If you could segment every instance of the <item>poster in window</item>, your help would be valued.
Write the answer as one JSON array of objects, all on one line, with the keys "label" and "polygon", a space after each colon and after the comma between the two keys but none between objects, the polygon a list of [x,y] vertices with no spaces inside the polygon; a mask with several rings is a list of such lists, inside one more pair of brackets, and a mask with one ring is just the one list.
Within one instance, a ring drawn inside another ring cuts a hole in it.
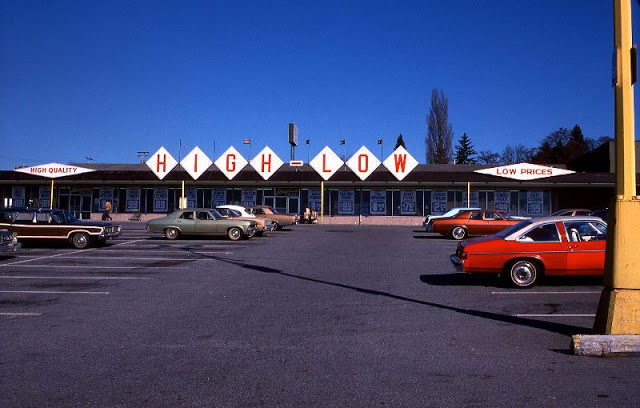
[{"label": "poster in window", "polygon": [[538,216],[543,214],[543,193],[540,191],[527,191],[527,212],[529,216]]},{"label": "poster in window", "polygon": [[140,211],[141,189],[139,188],[127,188],[126,191],[126,212],[136,212]]},{"label": "poster in window", "polygon": [[50,208],[51,191],[50,187],[40,187],[39,190],[39,205],[38,203],[39,208]]},{"label": "poster in window", "polygon": [[197,208],[197,189],[193,188],[191,188],[185,190],[185,197],[187,205],[187,208]]},{"label": "poster in window", "polygon": [[255,190],[242,190],[241,195],[241,205],[245,207],[249,207],[254,206],[256,205],[257,191]]},{"label": "poster in window", "polygon": [[15,207],[25,207],[26,202],[25,204],[26,191],[25,187],[15,186],[13,187],[12,188],[12,206]]},{"label": "poster in window", "polygon": [[462,201],[461,206],[466,208],[468,203],[470,207],[480,207],[479,202],[480,202],[479,197],[479,192],[475,191],[476,192],[471,192],[470,199],[471,200],[467,200],[467,193],[465,190],[462,195]]},{"label": "poster in window", "polygon": [[338,215],[353,215],[354,213],[355,193],[352,189],[348,191],[338,191]]},{"label": "poster in window", "polygon": [[309,190],[308,203],[310,210],[314,210],[318,212],[320,211],[321,201],[321,191],[319,190]]},{"label": "poster in window", "polygon": [[386,215],[386,190],[371,190],[370,193],[370,211],[371,215]]},{"label": "poster in window", "polygon": [[494,197],[494,209],[509,214],[510,212],[510,198],[511,194],[507,191],[496,191]]},{"label": "poster in window", "polygon": [[226,203],[226,190],[222,189],[212,189],[211,192],[211,197],[212,204],[211,204],[214,208],[218,206],[225,205]]},{"label": "poster in window", "polygon": [[153,212],[168,212],[168,189],[153,189]]},{"label": "poster in window", "polygon": [[100,188],[99,193],[99,210],[101,211],[105,211],[106,202],[108,201],[112,203],[113,207],[113,189],[111,188]]},{"label": "poster in window", "polygon": [[436,215],[444,214],[447,210],[447,191],[432,191],[431,196],[431,214]]},{"label": "poster in window", "polygon": [[401,191],[401,215],[416,215],[416,191]]}]

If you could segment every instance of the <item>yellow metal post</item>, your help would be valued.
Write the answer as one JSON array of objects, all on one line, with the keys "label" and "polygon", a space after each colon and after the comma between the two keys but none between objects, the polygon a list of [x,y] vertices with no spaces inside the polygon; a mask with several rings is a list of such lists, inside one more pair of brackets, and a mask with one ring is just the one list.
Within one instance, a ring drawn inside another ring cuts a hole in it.
[{"label": "yellow metal post", "polygon": [[471,207],[470,202],[471,187],[471,183],[469,182],[468,181],[467,190],[467,207]]},{"label": "yellow metal post", "polygon": [[640,334],[640,258],[638,229],[640,231],[640,202],[636,194],[635,142],[634,127],[634,108],[632,76],[631,0],[614,0],[614,31],[616,51],[615,117],[616,169],[616,196],[610,209],[604,285],[594,326],[595,333],[609,335]]},{"label": "yellow metal post", "polygon": [[321,194],[320,213],[320,223],[321,225],[324,224],[324,181],[321,181]]},{"label": "yellow metal post", "polygon": [[54,191],[54,181],[52,178],[51,182],[50,197],[50,209],[53,209],[53,205]]},{"label": "yellow metal post", "polygon": [[186,207],[185,204],[185,182],[183,179],[182,184],[181,194],[180,205],[180,209],[184,209]]}]

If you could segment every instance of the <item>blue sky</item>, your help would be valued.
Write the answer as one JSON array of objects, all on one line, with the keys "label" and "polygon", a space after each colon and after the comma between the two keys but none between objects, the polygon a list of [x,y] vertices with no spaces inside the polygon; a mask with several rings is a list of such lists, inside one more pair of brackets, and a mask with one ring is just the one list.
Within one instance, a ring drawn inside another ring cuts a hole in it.
[{"label": "blue sky", "polygon": [[[155,151],[163,144],[177,159],[182,138],[182,158],[197,144],[213,161],[231,144],[248,157],[248,148],[241,140],[251,137],[253,154],[268,145],[285,161],[290,158],[286,125],[296,122],[301,144],[309,137],[311,158],[326,145],[342,154],[339,140],[345,139],[348,152],[354,153],[362,144],[378,155],[377,140],[383,138],[384,157],[390,153],[398,134],[402,133],[408,149],[422,164],[425,160],[426,117],[433,88],[442,89],[449,101],[449,118],[454,130],[454,144],[465,131],[478,150],[501,151],[507,143],[536,147],[542,138],[558,128],[580,125],[586,137],[613,136],[613,89],[611,85],[613,41],[612,0],[462,1],[156,1],[0,1],[0,169],[51,162],[83,162],[87,156],[100,163],[137,163],[137,151]],[[634,38],[640,28],[639,7],[634,0]],[[307,145],[296,149],[296,158],[307,161]]]}]

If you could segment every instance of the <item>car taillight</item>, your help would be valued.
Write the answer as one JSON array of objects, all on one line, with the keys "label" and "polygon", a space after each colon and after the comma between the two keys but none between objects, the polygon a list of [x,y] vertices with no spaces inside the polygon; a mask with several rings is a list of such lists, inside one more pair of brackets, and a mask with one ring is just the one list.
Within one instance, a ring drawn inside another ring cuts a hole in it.
[{"label": "car taillight", "polygon": [[459,252],[458,257],[458,258],[462,260],[467,259],[467,252],[463,250]]}]

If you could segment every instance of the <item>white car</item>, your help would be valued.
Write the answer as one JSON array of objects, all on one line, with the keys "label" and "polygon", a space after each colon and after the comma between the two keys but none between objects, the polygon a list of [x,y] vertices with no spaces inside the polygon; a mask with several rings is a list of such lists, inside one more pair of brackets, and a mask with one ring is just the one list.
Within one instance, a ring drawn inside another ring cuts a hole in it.
[{"label": "white car", "polygon": [[432,232],[432,225],[434,220],[439,219],[452,217],[458,214],[463,211],[472,210],[481,210],[480,208],[474,207],[456,207],[458,208],[453,208],[441,215],[428,215],[425,219],[423,223],[427,232]]},{"label": "white car", "polygon": [[[253,214],[247,211],[245,207],[237,205],[222,205],[215,208],[221,210],[230,210],[234,212],[239,214],[238,216],[239,218],[255,220],[255,221],[259,222],[259,228],[258,235],[262,235],[266,231],[273,231],[275,228],[273,221],[269,219],[259,219]],[[225,213],[222,215],[231,215],[226,213]]]}]

